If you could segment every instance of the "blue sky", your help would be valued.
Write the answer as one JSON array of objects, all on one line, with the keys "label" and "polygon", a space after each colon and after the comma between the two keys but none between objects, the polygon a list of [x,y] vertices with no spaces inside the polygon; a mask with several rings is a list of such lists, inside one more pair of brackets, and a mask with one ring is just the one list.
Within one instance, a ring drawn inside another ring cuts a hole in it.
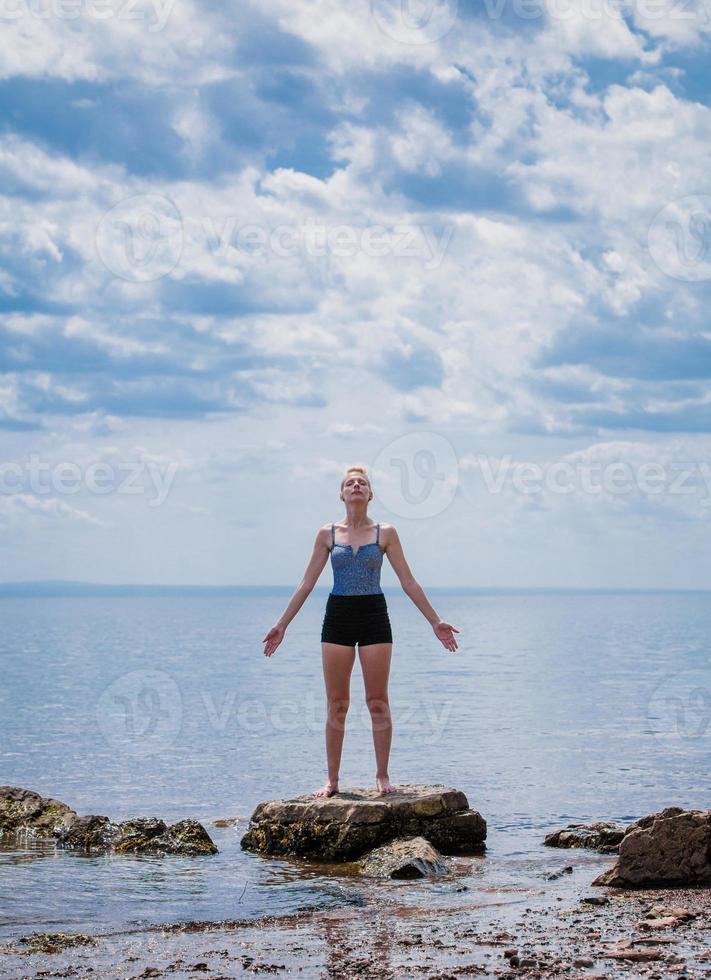
[{"label": "blue sky", "polygon": [[707,588],[711,566],[706,540],[711,510],[711,212],[710,3],[487,0],[216,3],[59,3],[9,5],[0,15],[0,579],[213,584],[297,584],[320,524],[342,517],[337,487],[344,465],[360,461],[374,469],[373,518],[396,525],[411,567],[423,585]]}]

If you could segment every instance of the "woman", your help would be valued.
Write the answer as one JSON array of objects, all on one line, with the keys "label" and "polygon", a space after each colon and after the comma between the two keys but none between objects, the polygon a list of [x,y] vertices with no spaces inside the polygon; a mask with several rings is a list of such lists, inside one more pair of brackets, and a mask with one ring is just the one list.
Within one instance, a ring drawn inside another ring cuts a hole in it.
[{"label": "woman", "polygon": [[330,797],[338,792],[338,782],[346,715],[350,698],[350,679],[357,644],[365,684],[366,702],[370,711],[376,760],[376,785],[382,796],[397,790],[389,781],[388,764],[392,733],[388,696],[388,680],[392,649],[392,634],[385,598],[379,583],[383,552],[387,555],[403,589],[430,623],[436,636],[447,650],[456,651],[455,628],[441,619],[429,602],[406,562],[396,529],[391,525],[375,524],[366,513],[373,494],[365,466],[348,467],[341,482],[340,499],[345,503],[346,517],[340,524],[326,524],[318,531],[312,554],[302,580],[278,622],[266,635],[264,655],[271,656],[284,638],[286,629],[317,582],[330,552],[334,578],[333,590],[328,597],[321,635],[323,668],[328,704],[326,731],[328,780],[314,795]]}]

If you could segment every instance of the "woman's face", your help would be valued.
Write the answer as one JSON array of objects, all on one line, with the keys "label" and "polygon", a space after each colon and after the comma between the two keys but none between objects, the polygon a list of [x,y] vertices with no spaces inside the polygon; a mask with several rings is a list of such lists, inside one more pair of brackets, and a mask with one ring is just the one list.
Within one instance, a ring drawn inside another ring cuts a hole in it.
[{"label": "woman's face", "polygon": [[344,481],[341,493],[344,501],[351,500],[361,500],[366,502],[370,499],[371,493],[370,487],[367,479],[363,474],[355,472],[348,475]]}]

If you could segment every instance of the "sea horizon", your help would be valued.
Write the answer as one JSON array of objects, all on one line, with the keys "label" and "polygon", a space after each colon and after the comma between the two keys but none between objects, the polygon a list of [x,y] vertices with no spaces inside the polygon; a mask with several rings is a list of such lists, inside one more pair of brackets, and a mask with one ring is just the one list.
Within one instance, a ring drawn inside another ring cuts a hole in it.
[{"label": "sea horizon", "polygon": [[[182,595],[209,596],[290,595],[296,590],[296,585],[268,584],[250,585],[97,582],[75,580],[49,579],[51,580],[0,581],[0,597],[98,597],[123,596],[172,597]],[[436,586],[424,585],[425,591],[432,594],[471,595],[615,595],[625,594],[646,595],[662,594],[675,595],[709,594],[711,588],[689,588],[610,586],[606,587],[584,586],[509,586],[505,585],[483,586]],[[400,587],[383,585],[383,591],[386,596],[405,594]],[[332,590],[330,585],[316,585],[311,594],[326,595]]]}]

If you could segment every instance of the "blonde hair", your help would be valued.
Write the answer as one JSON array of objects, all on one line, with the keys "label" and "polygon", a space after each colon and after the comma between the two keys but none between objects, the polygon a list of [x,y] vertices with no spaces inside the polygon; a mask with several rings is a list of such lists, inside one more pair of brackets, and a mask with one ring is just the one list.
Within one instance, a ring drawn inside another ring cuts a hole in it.
[{"label": "blonde hair", "polygon": [[372,494],[372,485],[366,466],[357,463],[356,465],[350,466],[346,469],[340,484],[340,490],[342,493],[344,483],[350,473],[355,472],[361,473],[367,480],[371,492]]}]

